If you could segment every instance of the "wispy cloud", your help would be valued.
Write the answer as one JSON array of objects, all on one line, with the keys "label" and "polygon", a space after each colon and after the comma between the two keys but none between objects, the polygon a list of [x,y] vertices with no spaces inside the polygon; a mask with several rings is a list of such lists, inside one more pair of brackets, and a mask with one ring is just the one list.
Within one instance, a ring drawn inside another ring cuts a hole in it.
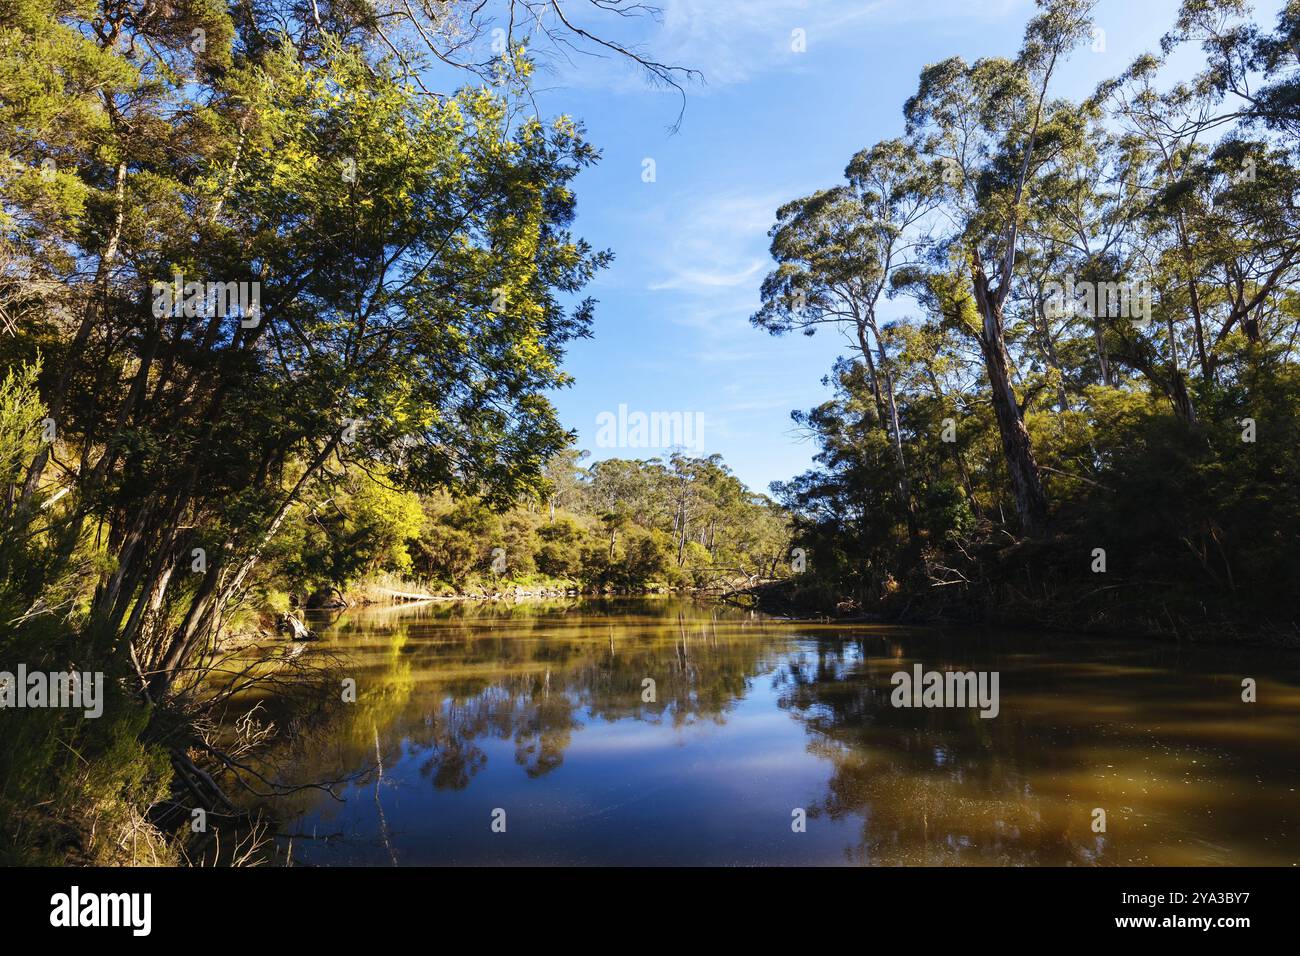
[{"label": "wispy cloud", "polygon": [[761,260],[756,260],[748,266],[737,271],[723,272],[686,268],[677,269],[670,278],[651,284],[649,288],[655,291],[674,289],[696,290],[718,288],[731,288],[742,285],[748,285],[758,273],[763,264]]},{"label": "wispy cloud", "polygon": [[[1034,0],[792,0],[658,0],[658,17],[591,17],[582,24],[597,34],[603,33],[654,61],[698,70],[704,75],[705,90],[740,84],[771,70],[803,68],[819,47],[843,46],[861,39],[867,31],[920,21],[993,21],[1007,17],[1021,17]],[[550,64],[566,83],[627,90],[645,87],[649,79],[621,58],[570,57],[577,69],[556,58]]]},{"label": "wispy cloud", "polygon": [[675,197],[646,218],[645,227],[658,232],[653,247],[662,252],[649,264],[648,290],[676,292],[689,299],[694,310],[707,326],[726,309],[754,305],[762,275],[769,264],[767,232],[782,197],[777,194],[707,194]]},{"label": "wispy cloud", "polygon": [[[686,64],[702,70],[708,85],[729,85],[747,81],[755,74],[792,61],[817,41],[842,36],[844,31],[868,22],[891,3],[886,0],[873,2],[825,0],[669,0],[664,6],[662,27],[652,44],[667,62]],[[802,36],[802,51],[796,40]]]}]

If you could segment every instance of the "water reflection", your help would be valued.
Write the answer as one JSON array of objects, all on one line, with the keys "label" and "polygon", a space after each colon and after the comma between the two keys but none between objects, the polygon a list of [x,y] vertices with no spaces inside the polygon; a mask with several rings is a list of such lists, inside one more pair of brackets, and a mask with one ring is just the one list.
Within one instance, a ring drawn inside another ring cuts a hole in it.
[{"label": "water reflection", "polygon": [[[276,805],[297,863],[479,863],[1244,864],[1293,865],[1300,861],[1296,790],[1300,782],[1300,673],[1280,654],[1063,637],[786,624],[744,612],[676,601],[647,599],[346,612],[327,628],[320,650],[345,655],[359,695],[289,752],[278,755],[274,770],[284,781],[352,777],[340,803],[311,790]],[[983,720],[975,709],[896,709],[890,705],[890,674],[919,662],[929,669],[998,670],[1002,712]],[[1248,675],[1259,682],[1259,703],[1241,703],[1239,681]],[[791,832],[793,809],[807,810],[807,833]],[[1092,832],[1093,808],[1106,810],[1107,832]],[[506,833],[490,830],[496,809],[506,811]]]}]

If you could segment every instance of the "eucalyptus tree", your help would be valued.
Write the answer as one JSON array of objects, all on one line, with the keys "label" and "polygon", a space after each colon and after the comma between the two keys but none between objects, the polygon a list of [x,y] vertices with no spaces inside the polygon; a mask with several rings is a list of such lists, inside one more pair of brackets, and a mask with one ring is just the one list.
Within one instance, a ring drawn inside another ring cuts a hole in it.
[{"label": "eucalyptus tree", "polygon": [[[1199,31],[1211,59],[1204,76],[1160,88],[1163,57],[1144,55],[1119,77],[1100,86],[1096,98],[1106,103],[1126,134],[1123,139],[1134,167],[1144,167],[1145,195],[1136,208],[1135,225],[1144,233],[1145,251],[1160,294],[1157,309],[1167,328],[1167,358],[1162,364],[1152,361],[1146,348],[1127,349],[1123,357],[1166,393],[1185,420],[1197,419],[1184,368],[1189,365],[1198,372],[1202,389],[1216,386],[1224,351],[1238,333],[1251,344],[1278,333],[1269,320],[1283,317],[1282,304],[1300,265],[1300,219],[1296,219],[1300,182],[1295,168],[1295,143],[1248,136],[1253,107],[1227,101],[1229,94],[1246,84],[1257,39],[1253,29],[1213,27],[1227,11],[1241,9],[1239,4],[1185,5],[1178,28],[1164,39],[1166,51]],[[1179,350],[1192,356],[1185,363]]]},{"label": "eucalyptus tree", "polygon": [[[836,363],[834,399],[796,417],[816,444],[815,468],[773,489],[794,514],[797,544],[816,553],[812,583],[837,597],[869,596],[906,614],[925,606],[998,617],[1008,594],[1021,594],[1027,552],[1042,560],[1043,597],[1023,596],[1030,615],[1059,624],[1063,604],[1077,623],[1154,621],[1179,631],[1200,621],[1290,621],[1281,585],[1296,527],[1294,442],[1300,227],[1300,164],[1290,112],[1294,109],[1300,5],[1288,2],[1272,32],[1243,21],[1247,7],[1233,0],[1187,0],[1159,56],[1145,56],[1080,104],[1050,94],[1059,61],[1088,31],[1089,3],[1042,2],[1017,59],[950,60],[928,67],[905,110],[908,142],[942,188],[927,258],[893,276],[923,307],[920,319],[878,328],[889,364]],[[815,255],[835,261],[854,234],[853,211],[840,216],[829,190],[789,207],[795,251],[768,280],[758,324],[781,331],[850,322],[796,284]],[[889,496],[881,366],[894,372],[900,432],[918,435],[943,428],[945,446],[915,442],[908,462],[924,545],[913,573],[887,580],[906,565],[894,515],[879,503]],[[1137,585],[1121,602],[1112,588],[1097,589],[1078,553],[1094,540],[1125,556],[1121,575]],[[1009,497],[1027,534],[1042,532],[1049,512],[1041,474],[1053,474],[1052,540],[1029,549],[1004,547]],[[1205,52],[1206,69],[1184,82],[1168,82],[1174,45],[1194,42]],[[1256,417],[1269,439],[1255,444]]]},{"label": "eucalyptus tree", "polygon": [[1213,383],[1220,356],[1216,353],[1228,337],[1239,330],[1251,345],[1278,333],[1287,316],[1282,307],[1286,289],[1295,280],[1298,193],[1300,182],[1295,170],[1300,153],[1300,2],[1289,0],[1280,9],[1273,32],[1266,32],[1248,18],[1251,6],[1241,0],[1184,0],[1173,28],[1162,40],[1162,53],[1185,43],[1198,43],[1206,66],[1195,79],[1194,91],[1204,104],[1191,125],[1198,134],[1213,135],[1230,123],[1237,124],[1210,149],[1204,161],[1189,168],[1185,177],[1212,198],[1195,240],[1219,294],[1217,324],[1207,344],[1206,378]]},{"label": "eucalyptus tree", "polygon": [[648,525],[661,522],[674,512],[668,489],[671,479],[662,462],[651,460],[606,459],[592,463],[583,475],[583,496],[589,509],[599,515],[615,513]]},{"label": "eucalyptus tree", "polygon": [[559,452],[550,458],[545,465],[546,491],[546,502],[549,508],[549,519],[554,522],[556,507],[569,511],[578,511],[582,504],[584,488],[582,482],[583,470],[579,463],[589,456],[590,452],[570,447]]},{"label": "eucalyptus tree", "polygon": [[1030,535],[1042,534],[1048,521],[1048,503],[1036,458],[1012,384],[1011,361],[1007,345],[1007,301],[1014,287],[1027,206],[1034,201],[1039,178],[1065,144],[1080,133],[1073,106],[1048,99],[1051,82],[1064,57],[1089,34],[1092,0],[1038,0],[1041,11],[1027,26],[1022,48],[1016,60],[992,58],[969,64],[955,57],[924,69],[916,93],[903,107],[909,136],[919,153],[937,164],[947,187],[944,208],[952,227],[942,247],[956,268],[967,277],[979,320],[975,335],[983,355],[1021,530]]},{"label": "eucalyptus tree", "polygon": [[697,458],[675,450],[669,456],[664,466],[665,490],[673,510],[672,529],[675,546],[677,567],[683,567],[686,562],[686,550],[692,529],[701,537],[705,526],[703,520],[711,505],[716,493],[710,482],[711,471],[720,466],[720,457],[716,455],[706,458]]},{"label": "eucalyptus tree", "polygon": [[[1194,164],[1185,174],[1193,193],[1212,196],[1212,203],[1188,220],[1196,256],[1207,287],[1211,289],[1204,375],[1212,384],[1222,360],[1221,350],[1229,336],[1240,332],[1249,344],[1258,344],[1269,331],[1268,320],[1277,315],[1281,297],[1300,275],[1300,173],[1294,164],[1294,153],[1266,141],[1233,136],[1217,144],[1204,161]],[[1156,205],[1157,214],[1177,201],[1167,189]]]},{"label": "eucalyptus tree", "polygon": [[[1123,148],[1117,136],[1104,128],[1104,115],[1096,101],[1080,103],[1079,122],[1087,125],[1084,133],[1069,142],[1038,182],[1036,201],[1028,211],[1024,234],[1036,245],[1027,262],[1025,296],[1042,338],[1048,361],[1068,375],[1057,353],[1060,346],[1087,338],[1095,365],[1092,375],[1077,367],[1074,388],[1078,392],[1085,381],[1094,380],[1113,387],[1119,378],[1111,356],[1112,327],[1105,310],[1063,293],[1076,280],[1097,285],[1141,272],[1136,211],[1147,201],[1140,175],[1146,167],[1131,162],[1130,150]],[[1062,411],[1069,403],[1061,400]]]},{"label": "eucalyptus tree", "polygon": [[1286,135],[1294,144],[1300,136],[1300,0],[1286,0],[1279,9],[1273,32],[1264,31],[1248,18],[1252,5],[1244,0],[1183,0],[1174,26],[1161,40],[1164,53],[1183,43],[1198,43],[1206,64],[1198,79],[1199,88],[1221,98],[1228,115],[1214,117],[1215,126],[1234,119]]},{"label": "eucalyptus tree", "polygon": [[807,552],[808,568],[816,577],[861,584],[877,599],[910,563],[914,555],[899,557],[904,543],[899,532],[900,519],[895,510],[879,506],[897,488],[890,467],[893,452],[887,437],[866,413],[874,402],[863,364],[841,360],[833,372],[834,396],[813,409],[794,413],[794,418],[807,432],[816,445],[815,467],[787,481],[772,484],[773,495],[789,510],[797,544]]},{"label": "eucalyptus tree", "polygon": [[845,170],[847,183],[782,205],[771,231],[771,253],[778,266],[763,282],[761,308],[750,321],[777,336],[797,330],[811,336],[820,325],[839,328],[851,335],[868,376],[876,422],[890,441],[894,451],[899,506],[914,538],[916,529],[903,437],[898,413],[895,366],[888,352],[879,312],[885,297],[893,293],[894,278],[920,261],[927,243],[926,221],[936,205],[939,189],[933,173],[904,140],[888,140],[855,154]]}]

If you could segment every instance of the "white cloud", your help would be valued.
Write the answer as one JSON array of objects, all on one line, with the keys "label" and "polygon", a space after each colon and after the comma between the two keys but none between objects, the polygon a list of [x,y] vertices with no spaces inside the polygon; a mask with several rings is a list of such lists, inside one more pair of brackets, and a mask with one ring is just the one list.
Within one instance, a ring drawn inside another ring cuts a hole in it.
[{"label": "white cloud", "polygon": [[662,28],[652,45],[665,62],[680,63],[702,70],[709,85],[729,85],[746,81],[755,74],[782,64],[792,64],[801,53],[794,52],[793,31],[803,30],[808,49],[873,18],[888,2],[881,0],[873,3],[827,0],[667,0]]},{"label": "white cloud", "polygon": [[709,328],[728,313],[756,306],[759,284],[769,264],[767,231],[783,198],[777,194],[748,195],[734,193],[676,197],[646,219],[644,226],[658,235],[648,246],[661,252],[649,266],[648,290],[676,292],[690,300],[691,312],[685,322]]},{"label": "white cloud", "polygon": [[723,272],[684,268],[676,269],[670,278],[651,284],[649,288],[655,291],[678,289],[697,290],[715,288],[727,288],[750,284],[763,265],[762,259],[756,261],[737,271]]},{"label": "white cloud", "polygon": [[[881,28],[926,21],[992,21],[1015,16],[1019,25],[1032,0],[745,0],[658,0],[659,18],[591,16],[581,22],[591,32],[611,38],[651,60],[700,70],[706,86],[692,90],[692,96],[713,88],[737,85],[774,69],[801,69],[805,57],[815,56],[818,46],[841,46]],[[644,89],[648,78],[620,57],[596,58],[568,55],[576,69],[570,69],[558,58],[551,58],[551,66],[569,83],[611,89]],[[807,52],[794,51],[794,30],[803,30]]]}]

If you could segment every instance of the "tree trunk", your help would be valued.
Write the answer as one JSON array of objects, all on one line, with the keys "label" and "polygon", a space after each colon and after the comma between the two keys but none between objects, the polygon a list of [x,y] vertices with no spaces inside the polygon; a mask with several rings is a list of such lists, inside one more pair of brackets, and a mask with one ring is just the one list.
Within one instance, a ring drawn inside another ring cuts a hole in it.
[{"label": "tree trunk", "polygon": [[1100,375],[1104,385],[1112,388],[1115,384],[1110,359],[1105,343],[1103,328],[1099,320],[1094,320],[1094,340]]},{"label": "tree trunk", "polygon": [[233,575],[222,581],[224,569],[219,559],[211,562],[183,623],[174,636],[157,672],[153,675],[150,689],[155,699],[159,699],[167,691],[182,667],[188,662],[203,641],[214,632],[230,599],[240,588],[277,532],[304,487],[316,474],[341,441],[341,433],[335,433],[304,471],[280,505],[267,526]]},{"label": "tree trunk", "polygon": [[[108,290],[109,273],[116,259],[124,223],[127,167],[125,162],[119,162],[115,172],[114,198],[115,206],[114,224],[99,258],[94,281],[82,314],[82,318],[68,352],[62,359],[60,373],[47,405],[47,416],[57,423],[67,396],[72,377],[80,361],[92,329],[100,315],[100,306]],[[23,508],[34,495],[51,453],[52,443],[44,443],[29,467],[18,507]]]},{"label": "tree trunk", "polygon": [[1009,377],[1009,358],[1005,347],[1002,307],[994,301],[982,272],[977,271],[973,277],[976,301],[982,317],[982,327],[978,337],[990,384],[994,408],[1010,477],[1014,501],[1022,532],[1029,536],[1040,536],[1047,530],[1048,503],[1032,447]]},{"label": "tree trunk", "polygon": [[1036,304],[1034,311],[1035,322],[1042,322],[1037,330],[1040,346],[1044,360],[1049,368],[1055,372],[1058,380],[1057,389],[1057,401],[1059,412],[1064,413],[1070,411],[1070,406],[1064,378],[1054,340],[1051,333],[1051,324],[1045,312],[1041,312]]},{"label": "tree trunk", "polygon": [[[946,443],[950,450],[950,455],[961,479],[964,492],[974,514],[978,515],[980,511],[975,496],[973,483],[968,469],[958,446],[956,442]],[[946,398],[937,378],[931,365],[927,362],[925,368],[926,374],[931,386],[932,393],[942,408],[946,404]]]},{"label": "tree trunk", "polygon": [[886,401],[889,418],[889,429],[895,454],[897,473],[897,485],[908,530],[909,539],[915,542],[919,536],[915,510],[911,492],[911,485],[901,440],[901,432],[896,404],[892,374],[887,369],[884,373]]},{"label": "tree trunk", "polygon": [[[858,323],[857,330],[859,343],[869,377],[880,426],[890,440],[895,454],[896,484],[899,496],[899,510],[906,524],[910,541],[917,542],[919,534],[911,492],[910,480],[903,451],[892,374],[888,368],[888,359],[874,318],[869,316]],[[879,372],[873,360],[864,325],[869,327],[876,340],[880,363]],[[885,388],[880,387],[879,378],[883,374]]]},{"label": "tree trunk", "polygon": [[1198,422],[1196,411],[1187,388],[1185,373],[1178,369],[1171,369],[1170,398],[1177,414],[1190,425],[1194,425]]}]

